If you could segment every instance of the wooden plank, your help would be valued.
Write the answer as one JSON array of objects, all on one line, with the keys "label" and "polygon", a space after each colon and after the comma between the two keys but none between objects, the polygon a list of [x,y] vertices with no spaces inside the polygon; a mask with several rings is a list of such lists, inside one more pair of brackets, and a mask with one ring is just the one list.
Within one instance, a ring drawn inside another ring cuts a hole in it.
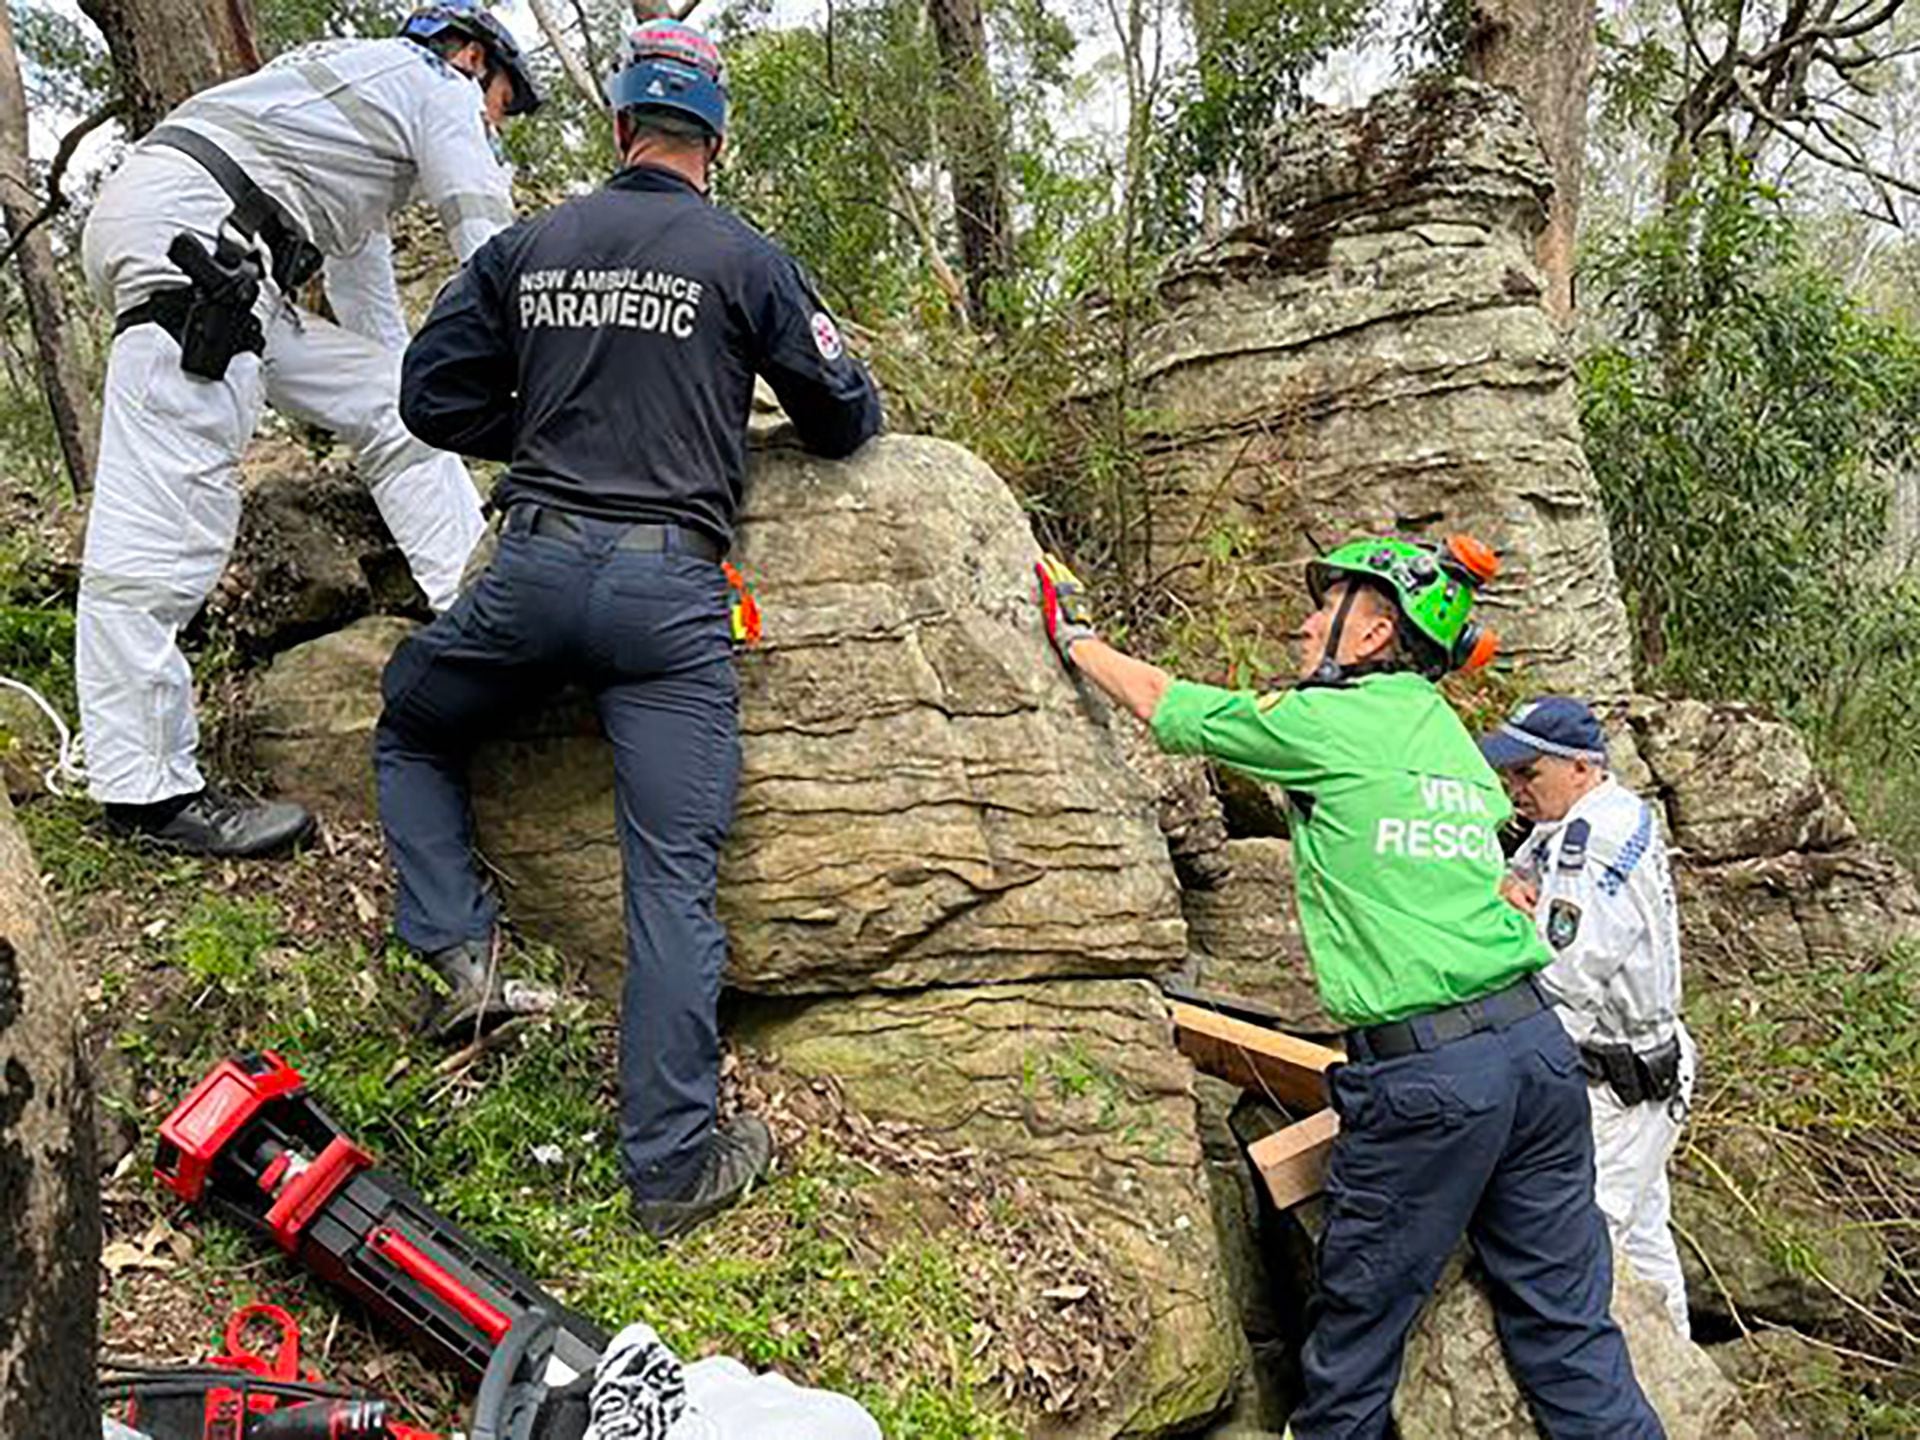
[{"label": "wooden plank", "polygon": [[1248,1146],[1247,1155],[1263,1178],[1274,1205],[1283,1211],[1320,1193],[1324,1189],[1326,1173],[1339,1123],[1332,1109],[1323,1109]]},{"label": "wooden plank", "polygon": [[1329,1103],[1324,1071],[1344,1059],[1342,1052],[1176,1000],[1171,1005],[1178,1048],[1202,1071],[1258,1093],[1269,1093],[1288,1109],[1304,1111],[1321,1109]]}]

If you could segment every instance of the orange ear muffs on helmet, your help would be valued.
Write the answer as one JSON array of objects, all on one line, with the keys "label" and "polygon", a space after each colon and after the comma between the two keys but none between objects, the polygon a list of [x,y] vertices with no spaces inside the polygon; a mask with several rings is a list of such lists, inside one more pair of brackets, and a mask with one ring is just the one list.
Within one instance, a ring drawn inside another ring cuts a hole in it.
[{"label": "orange ear muffs on helmet", "polygon": [[1455,670],[1472,670],[1485,667],[1494,659],[1498,649],[1498,634],[1493,630],[1470,620],[1464,628],[1454,647],[1451,659]]}]

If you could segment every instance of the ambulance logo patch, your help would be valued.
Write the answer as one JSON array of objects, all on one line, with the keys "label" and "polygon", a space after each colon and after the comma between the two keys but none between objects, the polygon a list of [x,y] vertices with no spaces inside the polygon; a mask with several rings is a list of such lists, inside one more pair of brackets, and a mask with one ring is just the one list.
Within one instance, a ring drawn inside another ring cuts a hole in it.
[{"label": "ambulance logo patch", "polygon": [[817,348],[823,357],[830,361],[839,359],[844,354],[844,345],[840,334],[832,318],[823,311],[816,311],[812,317],[811,324],[813,338]]},{"label": "ambulance logo patch", "polygon": [[1576,940],[1581,920],[1581,910],[1579,906],[1565,899],[1555,899],[1550,905],[1546,928],[1546,939],[1555,950],[1564,950]]}]

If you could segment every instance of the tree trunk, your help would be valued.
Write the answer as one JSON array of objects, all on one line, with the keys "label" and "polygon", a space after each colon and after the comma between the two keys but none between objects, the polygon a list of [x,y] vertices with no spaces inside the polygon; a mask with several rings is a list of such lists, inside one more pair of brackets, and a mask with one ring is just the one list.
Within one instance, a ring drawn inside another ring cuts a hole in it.
[{"label": "tree trunk", "polygon": [[1571,326],[1574,311],[1573,274],[1584,165],[1588,101],[1596,54],[1595,6],[1592,0],[1473,0],[1473,16],[1465,63],[1469,76],[1516,92],[1533,121],[1555,177],[1555,191],[1537,253],[1546,280],[1548,309],[1563,327]]},{"label": "tree trunk", "polygon": [[0,787],[0,1435],[12,1440],[71,1440],[97,1412],[95,1386],[101,1221],[92,1108],[79,1036],[80,984],[66,958],[35,862]]},{"label": "tree trunk", "polygon": [[940,58],[942,77],[941,131],[949,166],[970,316],[978,326],[988,322],[986,301],[990,286],[1010,274],[1012,263],[1011,223],[998,108],[988,65],[986,34],[980,0],[927,0]]},{"label": "tree trunk", "polygon": [[[90,488],[96,460],[97,424],[91,394],[76,372],[64,298],[48,233],[42,225],[20,243],[16,259],[30,321],[39,354],[39,371],[75,497],[84,496]],[[0,14],[0,213],[9,236],[19,236],[41,209],[41,201],[30,186],[27,108],[9,11]]]},{"label": "tree trunk", "polygon": [[257,68],[261,61],[253,38],[252,0],[79,0],[80,8],[104,35],[126,103],[125,119],[130,137],[143,134],[186,97],[221,81]]}]

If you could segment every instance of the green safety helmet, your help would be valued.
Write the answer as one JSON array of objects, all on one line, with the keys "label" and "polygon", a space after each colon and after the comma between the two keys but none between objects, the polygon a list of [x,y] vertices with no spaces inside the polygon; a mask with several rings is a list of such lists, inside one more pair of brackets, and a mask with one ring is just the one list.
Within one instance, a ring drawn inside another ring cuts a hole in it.
[{"label": "green safety helmet", "polygon": [[[1454,669],[1477,668],[1489,662],[1497,646],[1497,636],[1470,619],[1476,590],[1497,574],[1499,559],[1490,546],[1470,536],[1455,534],[1442,543],[1387,537],[1362,537],[1345,543],[1307,564],[1307,587],[1316,604],[1323,603],[1328,588],[1349,577],[1391,595],[1401,615],[1431,646],[1441,661],[1431,679]],[[1338,678],[1343,670],[1333,659],[1347,611],[1344,605],[1328,638],[1327,655],[1321,666],[1326,678]]]}]

